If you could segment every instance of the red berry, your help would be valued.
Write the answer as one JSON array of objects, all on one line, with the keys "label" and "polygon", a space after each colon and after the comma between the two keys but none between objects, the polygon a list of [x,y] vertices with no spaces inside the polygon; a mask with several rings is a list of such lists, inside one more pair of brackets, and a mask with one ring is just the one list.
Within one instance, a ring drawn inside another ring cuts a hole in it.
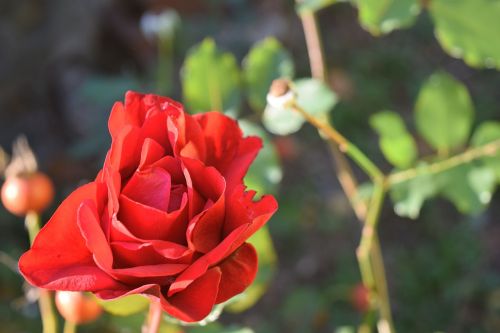
[{"label": "red berry", "polygon": [[46,209],[53,199],[54,195],[54,187],[52,182],[49,177],[44,174],[39,172],[37,172],[27,175],[16,176],[8,177],[2,186],[1,195],[2,202],[7,210],[16,215],[22,216],[31,211],[39,213]]},{"label": "red berry", "polygon": [[56,306],[61,315],[68,321],[77,324],[82,324],[94,321],[102,314],[102,307],[93,299],[84,295],[82,292],[62,291],[57,291],[55,297]]},{"label": "red berry", "polygon": [[370,291],[362,284],[357,284],[351,291],[350,295],[350,299],[351,303],[353,306],[357,311],[362,313],[367,312],[370,308]]}]

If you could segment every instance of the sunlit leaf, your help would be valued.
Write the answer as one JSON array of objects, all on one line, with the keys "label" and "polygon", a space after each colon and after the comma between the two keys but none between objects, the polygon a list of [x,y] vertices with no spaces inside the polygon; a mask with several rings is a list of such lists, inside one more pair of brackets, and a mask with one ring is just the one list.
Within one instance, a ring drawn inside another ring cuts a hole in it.
[{"label": "sunlit leaf", "polygon": [[278,154],[274,145],[264,130],[259,126],[251,122],[243,120],[239,120],[239,124],[241,128],[246,136],[259,136],[263,141],[263,147],[252,164],[245,177],[244,182],[248,189],[257,191],[257,196],[267,193],[276,193],[277,188],[282,178],[282,171]]},{"label": "sunlit leaf", "polygon": [[445,50],[451,55],[458,58],[462,58],[469,66],[484,67],[495,67],[500,70],[500,45],[498,42],[498,31],[500,31],[500,1],[496,0],[431,0],[429,3],[429,10],[434,21],[436,37]]},{"label": "sunlit leaf", "polygon": [[102,307],[106,311],[114,315],[123,316],[128,316],[140,312],[144,310],[148,307],[149,303],[149,299],[147,297],[140,295],[131,295],[112,300],[107,301],[97,298],[95,298]]},{"label": "sunlit leaf", "polygon": [[397,215],[414,219],[418,218],[421,208],[426,200],[435,196],[438,191],[438,187],[435,181],[431,175],[425,172],[427,165],[423,164],[417,167],[421,170],[421,174],[410,180],[394,185],[391,189],[390,195],[394,205],[394,210]]},{"label": "sunlit leaf", "polygon": [[297,104],[309,113],[317,117],[323,116],[332,110],[338,100],[334,92],[324,83],[316,79],[306,78],[293,81],[293,90],[296,92]]},{"label": "sunlit leaf", "polygon": [[389,111],[384,111],[373,115],[370,119],[370,124],[379,135],[380,136],[379,145],[386,159],[395,166],[402,169],[410,167],[415,161],[418,155],[417,147],[413,137],[411,135],[407,130],[403,120],[401,118],[397,113]]},{"label": "sunlit leaf", "polygon": [[212,39],[205,39],[203,42],[192,49],[185,60],[182,70],[182,80],[184,99],[187,106],[193,112],[201,112],[213,110],[228,112],[232,114],[236,113],[239,107],[241,95],[240,86],[240,72],[235,57],[229,53],[224,53],[219,50]]},{"label": "sunlit leaf", "polygon": [[363,27],[375,35],[385,34],[397,29],[407,27],[411,25],[415,22],[416,18],[420,12],[419,0],[354,0],[353,2],[357,4],[359,12],[359,19]]},{"label": "sunlit leaf", "polygon": [[286,135],[294,133],[300,130],[305,121],[303,117],[299,114],[290,109],[280,109],[267,105],[264,111],[262,118],[262,122],[268,131],[274,134],[279,135]]},{"label": "sunlit leaf", "polygon": [[[459,211],[464,214],[474,214],[478,213],[484,209],[485,205],[481,200],[476,190],[472,186],[470,180],[470,174],[474,170],[473,166],[469,164],[465,164],[448,170],[437,175],[435,178],[440,187],[440,194],[447,199],[452,202]],[[477,179],[477,175],[472,177]],[[484,188],[484,185],[480,186]]]},{"label": "sunlit leaf", "polygon": [[[332,109],[337,104],[337,98],[331,89],[322,82],[315,79],[308,78],[306,79],[298,79],[290,85],[295,94],[296,102],[303,110],[318,118],[325,118]],[[271,133],[279,135],[287,135],[296,132],[301,128],[305,121],[303,117],[297,112],[295,112],[291,109],[274,107],[268,104],[263,114],[262,121],[264,125]]]},{"label": "sunlit leaf", "polygon": [[[478,147],[482,146],[496,140],[500,140],[500,122],[496,122],[490,121],[482,124],[478,127],[473,136],[471,142],[473,146]],[[500,183],[500,152],[497,152],[496,156],[490,156],[483,158],[484,163],[494,171],[497,179]]]},{"label": "sunlit leaf", "polygon": [[496,177],[495,173],[491,168],[487,167],[478,167],[473,169],[469,172],[467,181],[468,181],[471,187],[476,194],[482,204],[489,204],[496,186]]},{"label": "sunlit leaf", "polygon": [[252,285],[247,288],[243,293],[237,296],[234,301],[227,306],[227,311],[238,312],[242,312],[254,305],[265,293],[276,271],[277,259],[271,236],[267,227],[268,226],[262,228],[247,241],[254,246],[258,254],[259,262],[258,272],[255,280]]},{"label": "sunlit leaf", "polygon": [[415,116],[417,129],[424,139],[434,148],[440,152],[447,153],[451,150],[466,143],[470,133],[474,115],[474,107],[466,87],[461,83],[445,72],[437,72],[430,77],[425,83],[421,89],[415,107]]},{"label": "sunlit leaf", "polygon": [[250,105],[256,112],[262,112],[266,105],[266,96],[273,80],[280,78],[285,78],[292,79],[294,74],[294,66],[292,58],[286,49],[274,38],[267,38],[254,45],[243,62],[243,73],[246,91]]}]

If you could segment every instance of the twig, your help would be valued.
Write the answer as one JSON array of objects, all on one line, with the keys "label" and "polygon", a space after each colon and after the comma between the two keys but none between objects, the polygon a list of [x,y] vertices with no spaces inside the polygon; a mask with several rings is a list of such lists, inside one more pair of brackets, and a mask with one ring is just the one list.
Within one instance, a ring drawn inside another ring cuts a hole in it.
[{"label": "twig", "polygon": [[462,153],[438,162],[433,163],[422,167],[409,169],[388,175],[386,179],[385,187],[389,188],[396,184],[408,181],[423,174],[437,174],[477,159],[490,156],[494,156],[500,152],[500,139],[499,139],[479,147],[469,149]]},{"label": "twig", "polygon": [[159,300],[151,300],[150,302],[150,306],[147,318],[145,319],[148,321],[144,324],[142,329],[142,333],[158,333],[161,323],[162,309]]},{"label": "twig", "polygon": [[[48,290],[39,288],[39,305],[43,326],[43,333],[57,333],[57,320],[54,311],[50,292]],[[33,242],[40,229],[40,218],[38,214],[34,212],[30,212],[26,215],[25,224],[28,231],[31,245]]]}]

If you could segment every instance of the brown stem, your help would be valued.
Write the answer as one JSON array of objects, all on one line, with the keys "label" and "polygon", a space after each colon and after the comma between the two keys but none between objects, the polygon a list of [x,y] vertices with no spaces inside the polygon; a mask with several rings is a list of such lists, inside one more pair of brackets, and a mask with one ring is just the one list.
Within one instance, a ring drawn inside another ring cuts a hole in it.
[{"label": "brown stem", "polygon": [[142,333],[158,333],[161,324],[162,312],[161,304],[160,304],[159,300],[151,300],[150,305],[149,312],[147,318],[147,323],[144,324],[142,329]]},{"label": "brown stem", "polygon": [[[340,184],[346,194],[355,213],[359,221],[362,223],[366,220],[368,208],[366,202],[359,200],[355,200],[358,189],[358,183],[350,165],[345,156],[341,151],[347,140],[337,132],[319,122],[311,124],[325,132],[334,141],[328,140],[330,150],[335,162],[336,168],[336,174]],[[315,14],[311,12],[301,14],[302,22],[309,56],[311,71],[313,77],[326,83],[328,75],[320,33]],[[392,320],[386,276],[378,235],[375,229],[373,236],[370,253],[370,257],[376,286],[378,295],[381,302],[380,309],[382,318],[387,318],[389,326],[389,332],[392,331]],[[367,325],[361,325],[362,331],[369,331],[370,329]],[[308,119],[309,122],[314,121],[314,119]],[[302,2],[302,0],[297,0],[297,2]]]}]

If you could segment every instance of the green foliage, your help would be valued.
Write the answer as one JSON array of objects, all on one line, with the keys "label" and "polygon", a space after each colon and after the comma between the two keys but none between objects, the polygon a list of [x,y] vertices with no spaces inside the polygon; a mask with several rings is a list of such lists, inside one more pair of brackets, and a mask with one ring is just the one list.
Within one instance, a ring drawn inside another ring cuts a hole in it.
[{"label": "green foliage", "polygon": [[438,188],[432,176],[425,172],[426,164],[422,164],[417,168],[422,171],[420,175],[408,181],[394,185],[391,189],[390,195],[394,205],[394,210],[397,215],[410,218],[415,219],[419,216],[421,208],[426,200],[436,195],[438,191]]},{"label": "green foliage", "polygon": [[429,2],[429,10],[435,24],[435,33],[438,40],[444,49],[453,56],[459,58],[463,58],[468,65],[476,67],[495,67],[500,70],[500,45],[498,42],[498,32],[500,29],[500,1],[496,0],[433,0]]},{"label": "green foliage", "polygon": [[267,38],[254,45],[246,57],[243,62],[243,75],[249,103],[254,110],[258,112],[262,112],[266,105],[266,96],[273,80],[280,78],[285,78],[292,79],[294,74],[294,66],[293,61],[288,51],[274,38]]},{"label": "green foliage", "polygon": [[213,110],[236,113],[239,107],[241,98],[240,83],[240,72],[235,57],[230,53],[224,53],[219,50],[212,39],[205,39],[202,43],[194,47],[189,53],[185,60],[182,71],[182,79],[184,98],[185,102],[191,111],[198,112]]},{"label": "green foliage", "polygon": [[297,104],[310,114],[316,117],[325,117],[333,108],[337,103],[338,100],[336,94],[325,84],[319,80],[310,78],[306,78],[302,79],[299,79],[293,82],[293,89],[296,94]]},{"label": "green foliage", "polygon": [[114,315],[121,316],[128,316],[140,312],[144,310],[148,307],[149,303],[149,299],[147,297],[140,295],[131,295],[112,300],[107,301],[95,297],[98,303],[102,306],[104,310]]},{"label": "green foliage", "polygon": [[[482,124],[477,128],[471,140],[471,144],[476,147],[481,146],[496,140],[500,140],[500,122],[496,122],[490,121]],[[482,159],[485,165],[492,169],[496,176],[498,182],[500,182],[500,156],[498,153],[497,156],[489,156]]]},{"label": "green foliage", "polygon": [[258,197],[264,193],[276,193],[279,184],[282,178],[282,172],[279,158],[274,145],[273,144],[265,131],[259,126],[251,122],[243,120],[239,120],[238,122],[243,131],[246,136],[257,136],[261,138],[263,142],[263,147],[257,156],[247,173],[244,180],[245,185],[250,189],[257,191]]},{"label": "green foliage", "polygon": [[408,131],[402,119],[397,113],[390,111],[384,111],[373,115],[370,119],[370,124],[380,137],[379,141],[379,145],[385,157],[390,163],[399,168],[407,168],[413,165],[418,155],[418,151],[414,139]]},{"label": "green foliage", "polygon": [[[312,78],[300,79],[293,82],[292,87],[295,94],[297,104],[307,112],[316,117],[325,118],[337,102],[337,98],[335,94],[330,88],[320,81]],[[284,108],[278,108],[268,105],[264,112],[262,120],[265,127],[272,133],[279,135],[287,135],[296,132],[301,128],[305,121],[303,117],[299,114],[290,109]]]},{"label": "green foliage", "polygon": [[235,297],[234,301],[231,301],[226,309],[232,312],[242,312],[254,305],[263,295],[266,291],[276,271],[277,261],[277,256],[273,244],[271,236],[267,227],[263,227],[248,240],[255,248],[258,254],[259,262],[258,272],[255,280],[251,286],[241,294]]},{"label": "green foliage", "polygon": [[386,34],[394,30],[412,25],[420,12],[420,8],[418,0],[353,0],[358,7],[360,22],[364,28],[374,35]]},{"label": "green foliage", "polygon": [[441,193],[444,197],[450,200],[462,214],[475,214],[481,212],[491,200],[493,193],[496,188],[496,179],[493,170],[487,167],[482,167],[469,163],[454,168],[444,172],[436,176],[437,180],[442,188]]},{"label": "green foliage", "polygon": [[288,135],[296,132],[300,130],[305,121],[301,115],[297,113],[290,109],[281,109],[277,108],[267,105],[265,109],[262,117],[262,121],[267,130],[272,133],[278,135]]},{"label": "green foliage", "polygon": [[465,144],[469,136],[474,116],[474,107],[466,87],[448,74],[444,72],[436,72],[429,78],[421,89],[415,107],[415,117],[417,129],[424,139],[434,148],[439,152],[447,154],[453,149]]}]

